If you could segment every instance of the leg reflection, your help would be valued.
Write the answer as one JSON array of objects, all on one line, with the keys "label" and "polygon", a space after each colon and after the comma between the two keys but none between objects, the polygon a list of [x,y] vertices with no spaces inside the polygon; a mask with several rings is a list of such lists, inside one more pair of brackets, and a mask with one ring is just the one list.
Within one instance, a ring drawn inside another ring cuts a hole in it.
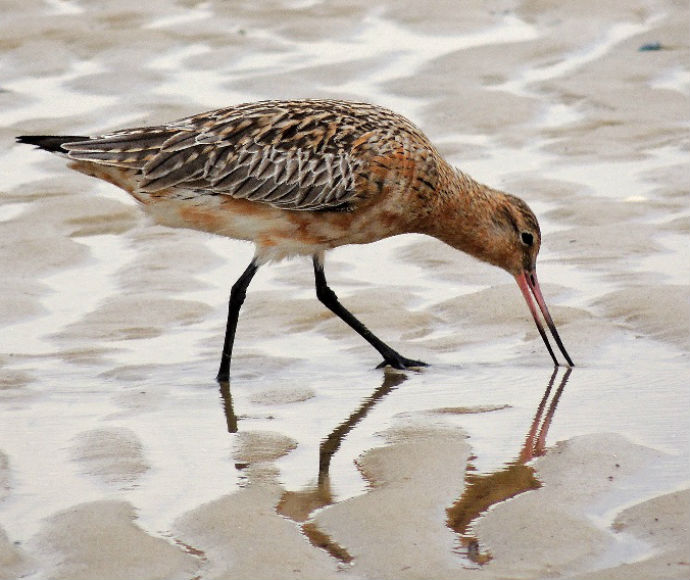
[{"label": "leg reflection", "polygon": [[238,430],[237,417],[234,411],[231,392],[230,389],[229,381],[219,381],[220,389],[220,394],[226,419],[228,433],[236,433]]},{"label": "leg reflection", "polygon": [[[340,447],[344,439],[367,414],[375,404],[407,379],[406,374],[394,372],[385,372],[383,383],[352,412],[345,421],[336,426],[320,445],[317,484],[295,492],[288,491],[283,494],[277,508],[279,513],[297,522],[305,522],[315,510],[334,503],[329,476],[329,470],[332,457]],[[343,550],[335,546],[327,546],[325,539],[320,537],[318,530],[306,523],[303,527],[305,533],[315,545],[322,547],[343,561],[347,561],[333,552]]]},{"label": "leg reflection", "polygon": [[390,372],[385,374],[383,384],[371,395],[343,422],[334,429],[322,442],[320,446],[319,457],[319,467],[318,478],[320,483],[324,482],[328,478],[328,474],[332,457],[339,448],[346,435],[364,418],[372,407],[381,399],[406,380],[407,376],[401,373]]}]

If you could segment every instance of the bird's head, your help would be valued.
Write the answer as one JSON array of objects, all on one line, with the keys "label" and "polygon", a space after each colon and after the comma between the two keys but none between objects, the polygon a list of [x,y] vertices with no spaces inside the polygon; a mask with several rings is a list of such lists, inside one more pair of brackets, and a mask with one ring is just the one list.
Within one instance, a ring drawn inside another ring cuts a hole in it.
[{"label": "bird's head", "polygon": [[484,233],[481,247],[477,248],[478,257],[507,271],[515,277],[524,271],[534,271],[541,243],[541,232],[536,216],[522,199],[511,195],[500,193],[491,199],[485,210],[484,220]]},{"label": "bird's head", "polygon": [[564,347],[540,290],[536,272],[536,263],[541,244],[541,231],[536,217],[527,204],[520,198],[490,189],[473,182],[462,184],[469,195],[464,196],[467,202],[456,217],[458,221],[453,233],[444,239],[447,243],[484,261],[504,269],[514,277],[523,295],[546,347],[555,364],[559,364],[552,349],[535,305],[535,301],[559,349],[569,366],[574,366],[572,360]]},{"label": "bird's head", "polygon": [[555,356],[541,322],[532,297],[534,298],[551,333],[562,354],[570,367],[574,365],[561,340],[541,292],[536,273],[536,262],[541,243],[541,234],[537,218],[526,203],[520,198],[502,193],[497,199],[497,209],[491,217],[497,241],[488,261],[504,269],[513,275],[529,308],[539,332],[549,353],[555,364],[559,364]]}]

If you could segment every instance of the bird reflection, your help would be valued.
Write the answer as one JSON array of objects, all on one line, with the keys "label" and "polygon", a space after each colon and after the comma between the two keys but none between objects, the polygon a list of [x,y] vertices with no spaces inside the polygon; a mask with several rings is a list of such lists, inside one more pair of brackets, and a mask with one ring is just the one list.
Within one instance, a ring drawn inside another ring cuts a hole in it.
[{"label": "bird reflection", "polygon": [[[478,474],[473,471],[474,467],[468,462],[463,495],[447,510],[447,525],[460,536],[460,553],[477,564],[484,564],[491,559],[490,553],[481,551],[478,540],[472,533],[472,523],[491,506],[529,490],[537,489],[541,484],[535,475],[534,468],[526,464],[531,460],[546,453],[546,437],[559,401],[572,370],[568,368],[561,378],[555,393],[551,396],[559,370],[555,368],[550,378],[517,458],[499,470],[488,474]],[[316,482],[298,491],[284,491],[276,508],[278,513],[298,523],[312,544],[329,552],[332,556],[345,563],[350,562],[352,557],[308,520],[314,511],[332,504],[336,501],[331,490],[329,471],[332,457],[337,452],[345,438],[379,401],[405,381],[408,377],[403,373],[392,371],[385,373],[383,383],[368,397],[341,423],[334,428],[322,441],[319,449],[318,476]],[[228,433],[237,433],[238,426],[228,382],[220,382],[220,393],[225,413]]]},{"label": "bird reflection", "polygon": [[447,525],[460,536],[460,553],[476,563],[483,564],[491,559],[490,553],[481,551],[478,540],[472,533],[471,527],[476,518],[494,505],[527,491],[539,488],[541,484],[536,477],[534,468],[525,464],[536,457],[544,455],[546,437],[558,403],[572,370],[568,368],[565,372],[542,420],[542,416],[550,397],[558,372],[557,367],[552,374],[519,454],[517,458],[498,471],[487,474],[479,474],[469,471],[474,468],[469,463],[465,481],[465,487],[462,495],[447,511]]},{"label": "bird reflection", "polygon": [[[340,547],[314,525],[306,521],[314,511],[334,503],[329,476],[331,459],[340,447],[344,439],[378,402],[407,379],[406,374],[391,370],[385,372],[383,382],[371,395],[365,398],[358,408],[349,415],[347,419],[334,428],[321,442],[319,450],[318,475],[317,482],[299,491],[284,491],[276,508],[276,512],[300,524],[304,534],[314,546],[324,549],[341,562],[348,563],[353,559],[344,548]],[[226,419],[228,433],[236,433],[238,429],[237,417],[234,411],[229,382],[219,381],[221,398]]]}]

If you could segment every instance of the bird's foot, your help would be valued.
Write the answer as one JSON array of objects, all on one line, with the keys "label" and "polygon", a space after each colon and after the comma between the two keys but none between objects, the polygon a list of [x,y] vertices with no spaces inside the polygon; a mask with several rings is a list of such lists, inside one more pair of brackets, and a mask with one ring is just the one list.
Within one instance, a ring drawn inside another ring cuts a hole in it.
[{"label": "bird's foot", "polygon": [[229,383],[230,379],[229,365],[221,365],[221,366],[215,380],[219,383],[225,383],[225,384]]},{"label": "bird's foot", "polygon": [[391,356],[386,357],[384,361],[379,364],[376,368],[383,368],[387,366],[400,370],[411,368],[419,368],[429,366],[426,362],[409,359],[394,352]]}]

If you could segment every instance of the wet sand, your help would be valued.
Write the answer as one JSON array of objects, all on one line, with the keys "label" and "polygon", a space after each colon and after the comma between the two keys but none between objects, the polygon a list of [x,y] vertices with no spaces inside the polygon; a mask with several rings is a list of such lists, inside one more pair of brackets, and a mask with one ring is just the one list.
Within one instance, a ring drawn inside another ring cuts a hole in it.
[{"label": "wet sand", "polygon": [[[690,578],[689,393],[690,310],[688,72],[687,6],[672,2],[586,2],[552,5],[532,1],[452,4],[279,2],[275,3],[87,3],[33,0],[7,3],[0,26],[0,280],[0,578]],[[341,97],[375,102],[405,113],[424,129],[448,159],[481,181],[524,197],[540,217],[543,235],[539,280],[576,368],[554,372],[518,290],[507,275],[419,235],[333,251],[326,262],[330,283],[351,310],[403,354],[432,363],[428,369],[404,373],[376,370],[376,354],[315,299],[310,265],[305,259],[272,265],[257,274],[241,316],[231,385],[219,388],[214,379],[222,338],[228,289],[252,257],[249,244],[153,225],[122,191],[68,171],[61,160],[13,143],[19,133],[86,133],[173,119],[209,108],[260,98]]]}]

